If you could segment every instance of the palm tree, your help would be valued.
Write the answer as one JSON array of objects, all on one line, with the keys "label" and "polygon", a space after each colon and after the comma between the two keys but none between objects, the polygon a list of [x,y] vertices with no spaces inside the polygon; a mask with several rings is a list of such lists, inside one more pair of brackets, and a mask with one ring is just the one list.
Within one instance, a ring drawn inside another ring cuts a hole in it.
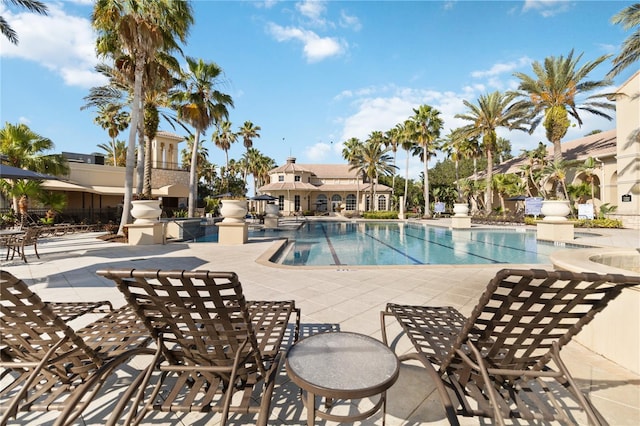
[{"label": "palm tree", "polygon": [[640,57],[640,3],[636,3],[627,7],[612,17],[611,22],[614,24],[621,24],[624,30],[629,30],[635,28],[635,30],[623,43],[621,51],[617,56],[612,59],[613,67],[607,75],[607,78],[612,78],[616,76],[628,67],[637,62]]},{"label": "palm tree", "polygon": [[[393,128],[388,130],[385,134],[385,146],[390,147],[393,154],[393,164],[394,168],[396,167],[397,151],[400,144],[401,136],[398,127]],[[396,174],[394,173],[392,180],[392,200],[395,190],[395,182]]]},{"label": "palm tree", "polygon": [[261,126],[256,126],[250,121],[245,121],[242,127],[239,128],[238,136],[242,137],[244,146],[248,151],[253,145],[253,139],[261,137],[259,133],[261,130]]},{"label": "palm tree", "polygon": [[[237,135],[243,138],[243,143],[247,151],[247,153],[252,148],[253,144],[253,139],[260,137],[259,131],[261,130],[261,126],[256,126],[250,121],[245,121],[242,127],[239,128]],[[244,181],[246,187],[246,181],[247,173],[245,173]],[[254,177],[254,185],[255,183],[255,175]],[[255,192],[255,186],[254,189]]]},{"label": "palm tree", "polygon": [[39,196],[42,190],[40,181],[32,180],[18,179],[13,181],[5,180],[0,180],[0,191],[13,199],[13,203],[14,211],[19,215],[21,226],[26,226],[27,224],[29,201],[32,198]]},{"label": "palm tree", "polygon": [[225,155],[225,166],[228,171],[229,169],[229,161],[228,152],[230,149],[232,144],[237,141],[238,134],[234,133],[231,129],[232,124],[228,121],[223,121],[218,127],[217,131],[212,135],[212,139],[216,147],[224,151]]},{"label": "palm tree", "polygon": [[424,213],[424,217],[431,217],[430,209],[429,192],[428,162],[434,151],[437,147],[437,141],[440,136],[440,132],[443,126],[443,121],[440,117],[440,112],[436,109],[428,105],[422,105],[417,109],[413,109],[415,115],[411,118],[415,123],[415,127],[414,140],[419,148],[416,152],[421,153],[422,160],[424,164],[424,196],[425,200]]},{"label": "palm tree", "polygon": [[227,106],[233,106],[233,102],[230,96],[214,89],[222,73],[222,69],[216,64],[212,62],[207,63],[201,59],[197,60],[193,58],[187,57],[188,70],[184,73],[180,86],[181,90],[173,91],[172,98],[179,119],[187,123],[195,129],[195,136],[191,154],[188,214],[192,218],[195,214],[197,195],[197,183],[198,179],[196,167],[201,134],[205,132],[212,124],[216,124],[228,116]]},{"label": "palm tree", "polygon": [[[343,143],[342,156],[350,165],[354,165],[363,147],[362,142],[357,138],[353,137]],[[359,213],[360,199],[360,188],[359,184],[360,180],[360,173],[358,173],[356,180],[357,187],[356,202],[356,207],[355,214],[358,215]]]},{"label": "palm tree", "polygon": [[464,158],[465,152],[463,149],[466,140],[459,129],[454,130],[450,130],[449,134],[444,138],[442,148],[448,159],[453,160],[455,173],[457,197],[458,201],[462,201],[462,196],[460,188],[459,161]]},{"label": "palm tree", "polygon": [[378,176],[383,175],[390,175],[395,172],[395,167],[391,164],[392,156],[388,155],[389,149],[383,148],[382,142],[374,136],[369,138],[358,151],[351,164],[350,170],[356,170],[369,178],[370,186],[370,197],[369,210],[373,210],[374,202],[374,192]]},{"label": "palm tree", "polygon": [[407,120],[403,123],[400,123],[396,125],[400,139],[400,146],[404,149],[406,154],[405,175],[404,200],[404,208],[406,209],[409,199],[408,191],[409,175],[409,170],[410,152],[414,149],[415,145],[413,138],[415,124],[412,120]]},{"label": "palm tree", "polygon": [[582,126],[582,120],[579,114],[580,110],[611,120],[612,116],[605,112],[615,110],[615,105],[606,99],[606,95],[601,94],[589,96],[581,106],[576,105],[576,97],[610,85],[611,81],[607,79],[592,81],[585,80],[593,69],[610,57],[610,55],[604,55],[577,68],[578,63],[582,57],[582,53],[574,59],[572,50],[567,57],[547,57],[542,65],[537,61],[532,64],[535,77],[520,73],[513,74],[520,79],[517,96],[523,98],[518,104],[518,108],[527,108],[530,112],[530,134],[543,121],[547,138],[554,146],[554,161],[562,160],[561,141],[571,124],[570,117],[576,120],[578,125]]},{"label": "palm tree", "polygon": [[118,233],[123,235],[124,225],[129,222],[132,196],[136,132],[139,125],[143,103],[143,82],[146,66],[160,51],[169,52],[178,49],[176,38],[184,43],[190,26],[193,22],[192,10],[189,2],[161,0],[151,2],[139,0],[97,0],[94,7],[92,18],[94,28],[98,33],[96,44],[98,55],[119,59],[126,54],[134,63],[134,85],[125,177],[123,211]]},{"label": "palm tree", "polygon": [[117,166],[116,139],[119,133],[128,127],[130,119],[129,113],[125,111],[121,111],[122,105],[120,104],[109,103],[103,104],[98,107],[98,114],[93,121],[107,131],[111,140],[111,148],[104,151],[109,152],[114,164],[112,165]]},{"label": "palm tree", "polygon": [[594,215],[595,213],[595,182],[597,178],[596,166],[597,166],[595,159],[592,157],[588,157],[584,162],[577,167],[577,173],[583,173],[585,182],[589,185],[590,189],[591,202],[594,209]]},{"label": "palm tree", "polygon": [[[48,9],[46,5],[42,2],[37,0],[3,0],[3,4],[9,2],[15,5],[21,6],[33,12],[43,15],[47,15]],[[17,34],[2,16],[0,16],[0,32],[12,43],[16,45],[18,44],[18,38]]]},{"label": "palm tree", "polygon": [[116,140],[113,146],[106,144],[99,144],[96,146],[106,152],[106,158],[108,163],[113,163],[114,166],[121,167],[126,167],[126,150],[127,152],[126,142],[122,140]]},{"label": "palm tree", "polygon": [[512,93],[502,93],[497,91],[480,96],[476,105],[464,100],[464,105],[468,108],[468,112],[464,114],[456,114],[457,117],[472,123],[460,129],[464,137],[473,139],[482,136],[482,148],[487,158],[487,164],[485,184],[485,214],[490,215],[492,206],[493,156],[496,148],[497,136],[496,129],[500,127],[523,130],[526,117],[525,110],[515,104],[510,105],[518,94]]}]

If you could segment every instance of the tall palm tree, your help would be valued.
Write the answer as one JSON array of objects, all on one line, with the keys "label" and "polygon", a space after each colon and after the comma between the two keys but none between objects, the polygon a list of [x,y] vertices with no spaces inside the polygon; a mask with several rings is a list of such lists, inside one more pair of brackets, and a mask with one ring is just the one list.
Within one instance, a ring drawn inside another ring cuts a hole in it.
[{"label": "tall palm tree", "polygon": [[231,130],[232,123],[228,121],[222,121],[218,127],[217,131],[212,135],[212,139],[216,147],[224,151],[225,155],[225,164],[226,170],[230,170],[229,163],[228,151],[230,150],[232,144],[236,142],[239,135]]},{"label": "tall palm tree", "polygon": [[635,28],[635,30],[624,42],[621,50],[617,56],[612,59],[613,67],[607,75],[608,78],[613,78],[622,72],[622,71],[636,62],[640,59],[640,3],[636,3],[627,7],[612,17],[611,22],[614,24],[621,24],[624,30],[630,30]]},{"label": "tall palm tree", "polygon": [[190,26],[193,22],[192,10],[189,2],[165,0],[150,1],[138,0],[96,0],[92,16],[93,26],[98,33],[96,44],[98,55],[117,59],[125,55],[133,60],[134,68],[134,85],[125,177],[123,211],[118,233],[123,234],[124,227],[129,221],[133,187],[134,162],[136,134],[142,114],[143,100],[142,88],[146,65],[161,51],[168,52],[179,49],[176,39],[184,43]]},{"label": "tall palm tree", "polygon": [[253,139],[261,137],[259,133],[262,127],[254,125],[251,121],[245,121],[242,127],[239,128],[238,135],[243,138],[244,147],[248,150],[253,147]]},{"label": "tall palm tree", "polygon": [[[253,139],[260,137],[259,131],[261,130],[261,126],[256,126],[250,121],[245,121],[243,125],[239,129],[237,135],[243,138],[243,143],[248,153],[253,145]],[[244,181],[246,187],[246,183],[247,173],[245,172]],[[254,177],[254,184],[255,182],[255,175]],[[254,189],[255,192],[255,186]]]},{"label": "tall palm tree", "polygon": [[[396,167],[397,151],[400,145],[400,141],[401,137],[399,129],[395,127],[385,132],[385,145],[390,148],[393,154],[393,166]],[[396,174],[394,173],[392,180],[392,199],[395,192],[395,182]]]},{"label": "tall palm tree", "polygon": [[612,82],[608,79],[591,81],[586,79],[593,69],[610,57],[610,55],[603,55],[593,61],[588,62],[578,68],[578,63],[582,57],[582,53],[574,58],[573,50],[565,57],[547,57],[543,64],[536,61],[532,65],[534,73],[534,77],[519,72],[514,74],[520,81],[517,94],[521,99],[518,108],[527,108],[531,113],[530,133],[543,121],[547,139],[554,145],[554,161],[562,160],[561,141],[571,124],[570,116],[581,126],[582,120],[579,114],[580,110],[611,120],[612,116],[606,112],[615,110],[615,105],[606,99],[606,95],[601,94],[589,96],[582,105],[576,105],[576,97],[609,86]]},{"label": "tall palm tree", "polygon": [[423,171],[424,175],[424,197],[425,201],[424,212],[424,217],[431,217],[430,209],[429,190],[428,163],[429,159],[437,147],[437,142],[440,136],[440,132],[443,126],[443,121],[440,116],[440,111],[428,105],[422,105],[417,109],[413,109],[415,115],[410,119],[415,123],[414,134],[414,140],[420,149],[422,158],[424,165]]},{"label": "tall palm tree", "polygon": [[463,104],[468,108],[468,112],[454,116],[472,123],[461,128],[462,135],[468,138],[477,138],[482,137],[482,150],[487,158],[485,193],[485,214],[490,215],[492,206],[492,188],[494,160],[493,155],[496,149],[497,135],[496,130],[500,127],[523,130],[526,117],[526,108],[511,103],[516,97],[517,93],[502,93],[497,91],[480,96],[476,105],[464,100]]},{"label": "tall palm tree", "polygon": [[468,147],[468,139],[466,139],[460,129],[450,130],[448,136],[447,134],[443,140],[442,149],[448,158],[454,162],[454,166],[456,183],[457,198],[460,202],[462,199],[462,195],[460,187],[459,164],[460,160],[467,157],[469,151],[465,149]]},{"label": "tall palm tree", "polygon": [[395,127],[398,132],[400,146],[404,149],[406,154],[405,171],[404,201],[404,209],[406,210],[409,199],[408,191],[409,177],[409,171],[410,153],[416,145],[413,138],[415,123],[409,119],[402,123],[398,123]]},{"label": "tall palm tree", "polygon": [[113,161],[113,165],[117,167],[116,139],[120,132],[125,130],[128,127],[130,119],[129,113],[125,111],[121,111],[122,105],[113,103],[108,103],[102,104],[98,107],[98,115],[94,118],[94,122],[107,131],[111,140],[111,144],[110,149],[105,150],[110,153]]},{"label": "tall palm tree", "polygon": [[[47,6],[43,2],[36,0],[3,0],[3,4],[9,2],[15,5],[21,6],[33,12],[43,15],[47,15],[48,11]],[[5,17],[0,16],[0,32],[12,43],[16,45],[18,44],[18,38],[17,34],[9,24],[4,18]]]},{"label": "tall palm tree", "polygon": [[373,210],[374,202],[374,191],[377,184],[377,177],[381,175],[390,175],[395,172],[395,168],[391,163],[393,157],[388,154],[389,150],[384,148],[382,143],[377,137],[370,137],[362,146],[351,163],[350,170],[356,170],[369,178],[370,186],[370,194],[369,210]]},{"label": "tall palm tree", "polygon": [[233,102],[230,96],[219,91],[214,87],[219,83],[219,79],[222,74],[222,69],[215,63],[186,57],[188,69],[183,75],[179,90],[174,91],[171,97],[179,119],[195,128],[195,137],[191,155],[188,212],[189,217],[194,217],[197,198],[197,166],[198,149],[200,142],[200,135],[206,131],[212,124],[216,124],[228,117],[228,106],[233,106]]},{"label": "tall palm tree", "polygon": [[[350,165],[354,165],[357,157],[359,156],[362,149],[362,142],[358,138],[352,137],[343,143],[342,156]],[[360,199],[360,173],[358,172],[356,179],[357,190],[356,199],[356,207],[355,214],[358,215],[359,213]]]}]

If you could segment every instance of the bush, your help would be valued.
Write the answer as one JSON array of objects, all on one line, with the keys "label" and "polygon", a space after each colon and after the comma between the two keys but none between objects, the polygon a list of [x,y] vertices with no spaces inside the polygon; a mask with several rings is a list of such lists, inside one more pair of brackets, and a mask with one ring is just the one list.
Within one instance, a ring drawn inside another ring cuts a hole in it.
[{"label": "bush", "polygon": [[398,219],[398,212],[396,211],[375,211],[371,212],[364,212],[362,216],[366,219]]},{"label": "bush", "polygon": [[580,228],[622,228],[623,226],[622,221],[618,219],[609,219],[606,218],[602,219],[580,219],[575,223],[575,227]]}]

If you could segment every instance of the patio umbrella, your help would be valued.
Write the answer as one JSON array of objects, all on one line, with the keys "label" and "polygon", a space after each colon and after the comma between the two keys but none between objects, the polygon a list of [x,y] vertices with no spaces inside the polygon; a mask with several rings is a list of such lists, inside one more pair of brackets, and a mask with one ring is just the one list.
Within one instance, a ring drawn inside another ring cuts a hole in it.
[{"label": "patio umbrella", "polygon": [[267,194],[262,194],[251,198],[251,200],[258,201],[274,201],[278,199],[277,197],[274,197]]},{"label": "patio umbrella", "polygon": [[42,180],[57,179],[57,177],[40,173],[11,166],[2,164],[0,164],[0,179],[19,179]]}]

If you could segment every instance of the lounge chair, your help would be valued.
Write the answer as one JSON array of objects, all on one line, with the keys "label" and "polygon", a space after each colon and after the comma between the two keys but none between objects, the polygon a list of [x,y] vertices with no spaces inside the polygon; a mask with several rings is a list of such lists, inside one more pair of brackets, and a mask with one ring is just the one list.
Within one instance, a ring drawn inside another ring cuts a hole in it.
[{"label": "lounge chair", "polygon": [[[139,424],[150,410],[169,412],[221,412],[221,424],[226,424],[230,412],[258,415],[257,424],[266,426],[269,415],[271,399],[283,352],[281,346],[292,315],[296,316],[293,332],[293,341],[298,339],[300,314],[293,301],[246,301],[237,274],[228,272],[124,270],[100,270],[98,274],[113,280],[148,328],[157,343],[155,358],[139,381],[133,384],[113,412],[110,424],[117,422],[128,404],[133,404],[124,424]],[[153,376],[158,376],[152,390],[148,389]],[[238,392],[243,393],[238,399],[233,396]]]},{"label": "lounge chair", "polygon": [[2,337],[0,355],[0,377],[4,386],[0,390],[0,425],[4,425],[21,411],[63,411],[57,419],[57,424],[68,424],[74,421],[90,403],[100,389],[111,372],[136,354],[149,353],[150,349],[143,349],[151,340],[146,328],[138,321],[134,312],[126,307],[114,311],[75,332],[62,318],[72,319],[95,310],[103,303],[71,304],[49,304],[43,301],[22,281],[5,271],[0,271],[0,333]]},{"label": "lounge chair", "polygon": [[[567,389],[592,424],[607,424],[581,391],[560,358],[559,351],[585,325],[626,287],[640,284],[640,277],[536,270],[513,270],[505,269],[498,272],[489,284],[469,318],[465,317],[452,307],[409,306],[389,303],[381,314],[383,342],[388,343],[385,318],[393,315],[411,341],[416,352],[400,355],[401,361],[416,360],[423,364],[435,384],[450,424],[458,424],[457,415],[490,417],[493,423],[504,424],[504,419],[517,418],[533,421],[558,421],[571,424],[575,422],[558,393],[568,396]],[[550,370],[549,361],[553,361],[557,371]],[[456,405],[450,399],[450,393],[455,395]]]}]

